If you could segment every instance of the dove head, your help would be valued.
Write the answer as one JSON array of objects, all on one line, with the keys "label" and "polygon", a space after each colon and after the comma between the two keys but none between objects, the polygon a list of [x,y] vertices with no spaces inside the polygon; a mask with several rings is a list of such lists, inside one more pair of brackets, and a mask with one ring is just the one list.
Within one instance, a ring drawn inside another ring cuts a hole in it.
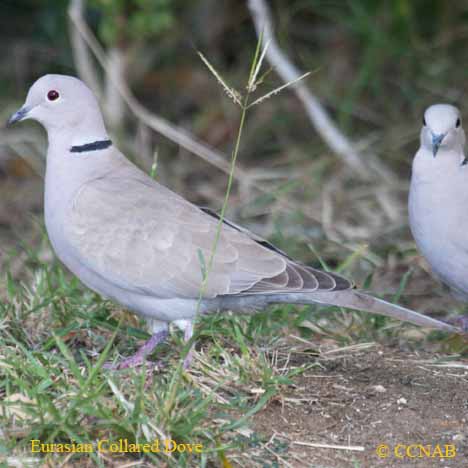
[{"label": "dove head", "polygon": [[436,104],[431,106],[425,111],[423,119],[423,126],[421,132],[421,146],[431,152],[434,157],[438,154],[439,150],[450,150],[463,148],[465,141],[465,135],[461,123],[461,118],[459,110],[454,106],[447,104]]},{"label": "dove head", "polygon": [[31,86],[24,104],[9,120],[8,124],[32,118],[42,124],[47,131],[50,139],[51,134],[59,134],[77,140],[73,136],[82,135],[85,140],[90,140],[103,138],[107,135],[97,100],[89,88],[80,80],[70,76],[49,74],[40,78]]}]

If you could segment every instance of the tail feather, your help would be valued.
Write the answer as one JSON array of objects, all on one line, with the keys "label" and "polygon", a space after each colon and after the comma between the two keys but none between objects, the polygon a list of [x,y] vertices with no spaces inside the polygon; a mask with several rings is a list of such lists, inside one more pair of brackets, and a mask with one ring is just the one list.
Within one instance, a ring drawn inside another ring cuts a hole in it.
[{"label": "tail feather", "polygon": [[432,318],[399,305],[394,304],[359,291],[349,289],[341,291],[331,292],[298,293],[293,295],[294,301],[290,295],[289,301],[284,294],[284,302],[293,302],[304,304],[310,304],[317,303],[337,306],[369,312],[394,318],[403,321],[412,323],[420,326],[442,330],[448,332],[463,334],[464,332],[462,329],[447,323]]}]

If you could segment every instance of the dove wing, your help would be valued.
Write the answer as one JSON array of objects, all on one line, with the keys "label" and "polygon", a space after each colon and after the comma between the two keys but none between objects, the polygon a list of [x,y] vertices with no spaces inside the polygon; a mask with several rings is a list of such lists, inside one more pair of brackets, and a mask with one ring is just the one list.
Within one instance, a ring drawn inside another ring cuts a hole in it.
[{"label": "dove wing", "polygon": [[[202,283],[216,236],[218,221],[214,215],[205,212],[144,174],[133,170],[127,174],[111,174],[86,182],[74,197],[65,228],[71,249],[82,262],[95,273],[121,287],[130,291],[139,292],[161,298],[198,298]],[[285,291],[347,289],[351,284],[339,276],[327,273],[296,263],[266,241],[231,223],[226,222],[221,225],[216,251],[203,296],[209,298],[224,295],[248,293],[252,294]]]}]

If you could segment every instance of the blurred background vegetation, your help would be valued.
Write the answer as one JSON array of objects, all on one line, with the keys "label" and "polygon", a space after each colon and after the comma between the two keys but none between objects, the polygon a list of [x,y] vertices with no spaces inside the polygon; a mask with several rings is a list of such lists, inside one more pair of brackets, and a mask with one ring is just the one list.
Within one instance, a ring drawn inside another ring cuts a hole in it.
[{"label": "blurred background vegetation", "polygon": [[[464,103],[468,82],[468,3],[440,0],[269,0],[277,40],[284,53],[302,72],[313,71],[302,84],[317,97],[337,126],[353,143],[365,170],[359,170],[333,151],[313,126],[299,97],[289,88],[249,110],[241,144],[235,181],[227,216],[275,242],[280,248],[310,264],[321,264],[351,277],[362,287],[437,317],[454,317],[461,309],[434,280],[416,250],[408,228],[406,204],[413,155],[417,149],[423,109],[436,102],[456,103],[466,115]],[[22,437],[26,454],[30,437],[73,439],[96,437],[96,420],[120,436],[140,438],[148,421],[156,421],[167,433],[186,441],[200,440],[219,451],[223,466],[227,466],[219,443],[238,422],[225,426],[205,401],[207,389],[215,393],[228,386],[235,390],[218,398],[227,414],[251,416],[278,394],[291,376],[309,366],[315,354],[308,348],[295,371],[289,368],[288,328],[318,347],[376,341],[406,349],[413,347],[455,353],[466,352],[466,343],[455,337],[407,326],[379,317],[320,308],[281,307],[252,319],[229,316],[204,318],[200,353],[190,380],[183,380],[172,365],[149,384],[139,377],[113,376],[120,390],[91,365],[116,331],[115,348],[128,356],[145,336],[142,321],[125,314],[125,334],[117,319],[124,313],[82,288],[54,259],[42,223],[42,199],[46,144],[45,133],[36,123],[28,122],[6,129],[0,124],[0,298],[1,325],[2,375],[0,393],[26,406],[6,414],[12,449]],[[0,120],[5,121],[23,102],[30,84],[45,73],[80,75],[98,94],[113,140],[138,165],[193,202],[220,210],[228,178],[213,155],[203,159],[151,128],[151,119],[160,118],[213,149],[228,164],[239,126],[240,109],[230,99],[197,54],[200,50],[228,84],[243,93],[258,40],[246,0],[0,0]],[[265,61],[255,98],[283,85],[276,69]],[[274,365],[268,351],[284,337],[285,367]],[[162,355],[172,360],[176,347],[163,346]],[[203,360],[210,363],[208,381],[203,370]],[[269,391],[264,394],[251,391],[252,384]],[[139,394],[134,411],[122,394],[131,401]],[[228,442],[240,447],[246,440]]]}]

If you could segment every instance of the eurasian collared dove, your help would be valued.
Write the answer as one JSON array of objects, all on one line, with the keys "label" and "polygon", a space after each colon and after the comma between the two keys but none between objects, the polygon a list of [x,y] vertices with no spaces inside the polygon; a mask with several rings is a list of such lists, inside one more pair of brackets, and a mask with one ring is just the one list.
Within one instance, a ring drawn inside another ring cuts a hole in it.
[{"label": "eurasian collared dove", "polygon": [[455,297],[468,302],[468,218],[467,214],[468,200],[468,160],[464,156],[465,133],[462,127],[460,112],[456,107],[446,104],[437,104],[428,108],[424,115],[420,138],[421,145],[413,161],[409,200],[409,216],[411,230],[420,251],[428,261],[433,271],[451,290]]},{"label": "eurasian collared dove", "polygon": [[31,118],[40,122],[47,131],[49,141],[45,182],[45,223],[52,246],[60,260],[91,289],[119,303],[150,320],[154,335],[134,356],[124,361],[120,368],[141,363],[152,349],[167,336],[168,324],[172,322],[184,329],[186,339],[191,338],[194,315],[226,310],[242,313],[252,312],[274,303],[329,304],[385,315],[416,324],[452,332],[460,332],[456,327],[352,289],[352,283],[337,274],[321,271],[295,261],[263,239],[227,221],[223,223],[212,266],[200,302],[199,297],[203,279],[203,259],[209,259],[216,235],[218,220],[212,213],[204,211],[158,183],[127,160],[112,143],[106,131],[101,113],[94,95],[83,82],[73,77],[58,75],[46,75],[36,81],[30,89],[24,106],[10,118],[9,123]]}]

